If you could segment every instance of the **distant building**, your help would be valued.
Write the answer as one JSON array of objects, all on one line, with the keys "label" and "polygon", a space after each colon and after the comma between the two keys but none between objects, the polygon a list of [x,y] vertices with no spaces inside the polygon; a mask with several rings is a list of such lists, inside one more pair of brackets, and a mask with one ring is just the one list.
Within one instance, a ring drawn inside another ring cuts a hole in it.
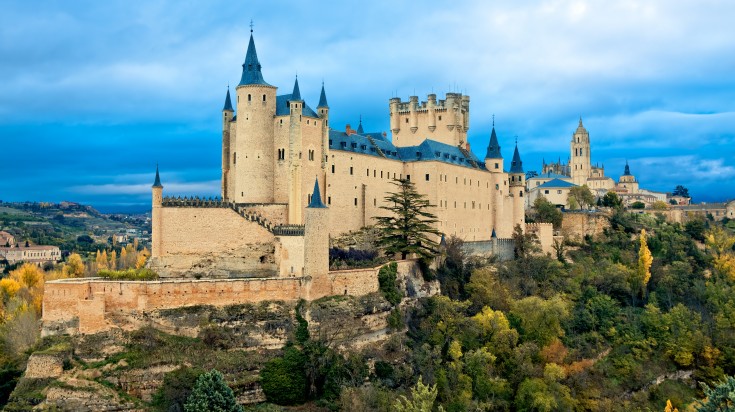
[{"label": "distant building", "polygon": [[5,231],[0,231],[0,247],[10,247],[14,245],[15,245],[15,239],[13,235]]},{"label": "distant building", "polygon": [[11,265],[22,262],[35,264],[40,266],[46,263],[55,263],[61,260],[61,250],[56,246],[38,246],[40,245],[24,246],[17,245],[13,247],[0,247],[0,260],[6,260],[7,264]]}]

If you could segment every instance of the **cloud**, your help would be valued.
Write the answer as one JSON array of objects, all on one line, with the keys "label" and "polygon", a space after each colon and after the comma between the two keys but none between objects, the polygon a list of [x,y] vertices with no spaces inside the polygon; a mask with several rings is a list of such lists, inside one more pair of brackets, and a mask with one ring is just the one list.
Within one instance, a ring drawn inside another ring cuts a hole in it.
[{"label": "cloud", "polygon": [[[150,195],[151,191],[151,184],[131,184],[109,183],[110,184],[88,185],[71,186],[70,191],[72,192],[87,195]],[[168,195],[188,195],[193,194],[211,196],[218,195],[221,187],[219,179],[214,181],[194,182],[174,182],[165,184],[165,189]]]}]

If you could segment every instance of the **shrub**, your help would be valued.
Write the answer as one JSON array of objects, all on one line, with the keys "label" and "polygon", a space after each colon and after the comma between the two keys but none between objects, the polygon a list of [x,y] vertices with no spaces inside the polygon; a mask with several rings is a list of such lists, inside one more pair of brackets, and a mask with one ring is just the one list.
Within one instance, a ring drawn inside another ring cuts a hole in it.
[{"label": "shrub", "polygon": [[213,370],[200,375],[197,379],[196,383],[184,406],[186,412],[214,411],[227,412],[242,412],[242,408],[238,403],[231,388],[225,383],[222,374],[216,370]]},{"label": "shrub", "polygon": [[378,274],[379,288],[385,299],[393,305],[397,305],[401,300],[403,296],[397,285],[397,264],[395,262],[384,266],[380,269]]},{"label": "shrub", "polygon": [[105,269],[98,271],[97,276],[113,280],[138,280],[136,281],[154,280],[158,280],[158,273],[146,268],[136,269],[130,269],[124,270],[109,270]]},{"label": "shrub", "polygon": [[274,403],[281,405],[290,405],[302,403],[306,400],[307,392],[307,380],[305,371],[306,357],[296,348],[292,346],[286,348],[282,357],[275,358],[268,362],[263,368],[260,373],[260,379],[261,385],[268,401]]},{"label": "shrub", "polygon": [[157,409],[163,411],[180,411],[184,409],[184,405],[191,393],[196,383],[198,378],[204,371],[200,369],[186,367],[182,367],[164,375],[163,384],[153,396],[152,405]]}]

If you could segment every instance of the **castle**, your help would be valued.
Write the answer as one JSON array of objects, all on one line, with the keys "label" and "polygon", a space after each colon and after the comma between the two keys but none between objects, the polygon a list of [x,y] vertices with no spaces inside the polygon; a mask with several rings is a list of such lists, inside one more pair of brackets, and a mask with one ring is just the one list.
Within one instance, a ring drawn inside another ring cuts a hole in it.
[{"label": "castle", "polygon": [[[319,227],[319,245],[326,239],[373,224],[375,217],[384,213],[385,195],[394,190],[393,179],[408,179],[434,206],[438,230],[448,236],[455,235],[469,242],[490,242],[498,238],[509,238],[516,224],[525,229],[525,176],[517,144],[510,165],[505,163],[493,124],[484,160],[471,151],[466,135],[470,127],[470,97],[459,93],[447,93],[443,100],[431,93],[422,103],[416,95],[405,101],[393,97],[389,102],[391,139],[383,132],[364,132],[361,121],[357,129],[335,130],[329,123],[330,110],[324,85],[315,111],[302,97],[297,77],[291,93],[278,95],[276,87],[266,82],[251,33],[240,80],[233,100],[228,87],[222,112],[222,135],[221,198],[207,200],[164,197],[158,169],[153,190],[152,237],[152,266],[162,274],[170,276],[245,274],[261,276],[306,276],[310,270],[325,271],[325,262],[311,268],[308,260],[318,254],[326,254],[328,246],[317,246],[309,240],[310,227]],[[324,212],[310,211],[315,199],[325,204]]]}]

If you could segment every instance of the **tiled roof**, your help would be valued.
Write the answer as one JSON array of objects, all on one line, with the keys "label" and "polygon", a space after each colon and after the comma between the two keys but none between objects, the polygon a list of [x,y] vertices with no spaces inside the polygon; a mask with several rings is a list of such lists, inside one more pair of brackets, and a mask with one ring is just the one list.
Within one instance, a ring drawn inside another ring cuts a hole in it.
[{"label": "tiled roof", "polygon": [[156,172],[155,179],[154,183],[152,187],[155,188],[160,188],[164,187],[162,186],[159,174],[158,164],[156,167]]},{"label": "tiled roof", "polygon": [[538,188],[568,188],[578,186],[574,184],[563,180],[558,179],[554,179],[535,187]]},{"label": "tiled roof", "polygon": [[315,183],[310,203],[307,207],[310,208],[326,208],[321,199],[321,196],[319,187],[318,183],[318,179],[315,179]]},{"label": "tiled roof", "polygon": [[322,85],[320,97],[319,102],[317,108],[323,108],[321,107],[327,108],[329,107],[327,101],[324,85],[322,82]]},{"label": "tiled roof", "polygon": [[516,144],[511,164],[510,172],[513,173],[523,173],[522,161],[521,160],[518,149],[517,142]]},{"label": "tiled roof", "polygon": [[[432,140],[426,138],[419,146],[401,147],[396,147],[379,133],[371,133],[370,138],[365,135],[355,134],[349,135],[340,131],[330,130],[329,136],[330,142],[330,150],[340,150],[376,156],[383,156],[387,158],[406,162],[423,161],[437,161],[471,168],[484,169],[484,164],[473,153],[468,152],[469,158],[457,147]],[[378,140],[375,135],[380,136]]]},{"label": "tiled roof", "polygon": [[[290,101],[301,100],[300,98],[294,99],[292,94],[283,95],[277,96],[276,101],[276,116],[290,115],[290,107],[288,103]],[[304,102],[304,106],[302,112],[303,115],[315,118],[319,118],[318,114],[312,109]]]},{"label": "tiled roof", "polygon": [[571,177],[564,175],[551,172],[546,172],[548,173],[541,174],[528,179],[526,180],[539,179],[571,179]]},{"label": "tiled roof", "polygon": [[224,106],[223,111],[234,111],[233,108],[231,101],[229,87],[228,87],[227,91],[226,98]]}]

